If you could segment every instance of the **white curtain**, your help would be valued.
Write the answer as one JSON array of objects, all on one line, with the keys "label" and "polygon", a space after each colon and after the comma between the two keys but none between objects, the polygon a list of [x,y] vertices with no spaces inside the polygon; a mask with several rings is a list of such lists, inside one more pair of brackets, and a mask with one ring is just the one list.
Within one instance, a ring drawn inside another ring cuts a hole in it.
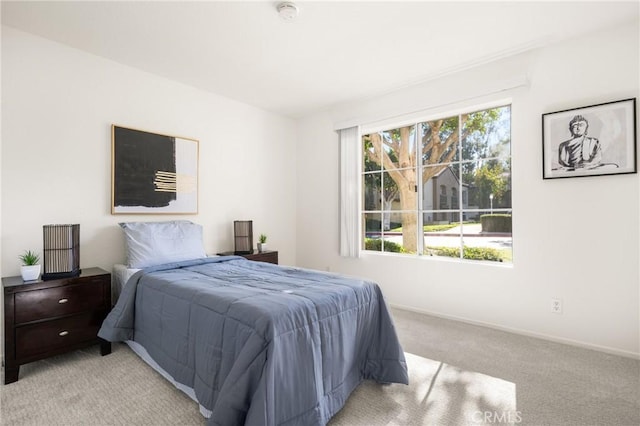
[{"label": "white curtain", "polygon": [[359,257],[360,253],[359,181],[361,151],[360,144],[358,126],[339,130],[340,156],[340,255],[346,257]]}]

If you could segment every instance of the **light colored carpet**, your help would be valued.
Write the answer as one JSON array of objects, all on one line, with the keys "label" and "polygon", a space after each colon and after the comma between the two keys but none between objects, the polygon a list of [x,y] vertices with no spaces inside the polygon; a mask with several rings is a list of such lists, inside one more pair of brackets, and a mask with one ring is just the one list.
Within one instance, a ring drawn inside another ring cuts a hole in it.
[{"label": "light colored carpet", "polygon": [[500,421],[495,423],[510,424],[518,421],[520,414],[516,409],[515,384],[479,373],[466,371],[440,362],[405,353],[410,377],[410,386],[393,384],[382,386],[370,381],[365,382],[355,390],[341,411],[333,417],[329,425],[334,426],[410,425],[472,425],[493,423],[499,417]]},{"label": "light colored carpet", "polygon": [[493,329],[394,308],[392,312],[397,331],[404,350],[428,359],[438,360],[465,370],[479,372],[492,377],[497,377],[515,384],[517,399],[517,408],[522,420],[521,425],[546,426],[640,426],[640,360],[610,354]]},{"label": "light colored carpet", "polygon": [[114,344],[112,354],[102,357],[97,346],[21,366],[19,381],[0,388],[1,409],[0,425],[143,425],[159,424],[174,425],[196,425],[205,423],[196,404],[153,370],[124,344]]},{"label": "light colored carpet", "polygon": [[[205,421],[194,402],[162,378],[134,354],[125,344],[114,344],[113,353],[101,358],[97,347],[60,356],[23,366],[19,381],[1,388],[1,425],[93,425],[110,424],[133,425],[203,425]],[[411,385],[407,386],[398,384],[384,385],[366,382],[355,391],[345,406],[330,422],[331,426],[482,424],[485,420],[483,412],[515,413],[515,386],[511,383],[478,373],[464,371],[458,368],[411,354],[407,354]]]}]

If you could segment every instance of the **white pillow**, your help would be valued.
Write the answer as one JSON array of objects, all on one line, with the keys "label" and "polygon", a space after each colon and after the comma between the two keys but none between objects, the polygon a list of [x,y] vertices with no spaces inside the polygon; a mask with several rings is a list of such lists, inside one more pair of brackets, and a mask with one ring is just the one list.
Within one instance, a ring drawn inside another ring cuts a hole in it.
[{"label": "white pillow", "polygon": [[168,263],[207,257],[203,244],[202,227],[189,221],[166,221],[164,222],[127,222],[119,224],[125,232],[127,259],[127,267],[132,268],[141,268]]}]

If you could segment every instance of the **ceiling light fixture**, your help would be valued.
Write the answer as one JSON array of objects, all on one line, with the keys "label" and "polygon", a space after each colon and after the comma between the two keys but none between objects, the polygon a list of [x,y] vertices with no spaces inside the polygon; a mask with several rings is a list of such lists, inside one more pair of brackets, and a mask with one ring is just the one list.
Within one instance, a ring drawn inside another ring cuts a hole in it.
[{"label": "ceiling light fixture", "polygon": [[298,7],[294,3],[290,2],[282,2],[277,5],[277,10],[280,18],[287,22],[291,22],[297,17],[298,13]]}]

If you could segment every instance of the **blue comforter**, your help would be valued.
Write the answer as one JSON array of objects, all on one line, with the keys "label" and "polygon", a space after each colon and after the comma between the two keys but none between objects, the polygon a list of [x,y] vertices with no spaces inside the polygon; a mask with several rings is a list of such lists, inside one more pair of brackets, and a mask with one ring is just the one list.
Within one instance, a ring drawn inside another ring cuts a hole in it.
[{"label": "blue comforter", "polygon": [[212,411],[209,425],[324,425],[343,406],[351,392],[366,378],[383,383],[409,383],[405,359],[381,291],[375,283],[328,273],[250,261],[234,256],[189,261],[148,268],[133,275],[97,335],[109,341],[134,340],[144,346],[155,361],[177,381],[193,388],[199,403]]}]

